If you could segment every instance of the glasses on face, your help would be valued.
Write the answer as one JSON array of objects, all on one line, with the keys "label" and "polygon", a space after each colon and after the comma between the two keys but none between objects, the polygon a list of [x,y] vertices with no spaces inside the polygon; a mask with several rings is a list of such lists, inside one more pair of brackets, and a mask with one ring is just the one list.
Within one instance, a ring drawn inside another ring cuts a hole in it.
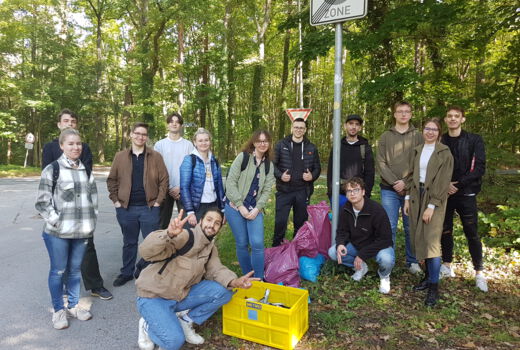
[{"label": "glasses on face", "polygon": [[440,129],[436,128],[425,127],[424,130],[426,132],[439,132],[439,130]]},{"label": "glasses on face", "polygon": [[265,145],[269,144],[269,141],[267,140],[258,140],[254,143],[257,144],[261,145]]},{"label": "glasses on face", "polygon": [[397,110],[396,109],[395,114],[400,114],[407,115],[411,114],[411,111],[409,110]]},{"label": "glasses on face", "polygon": [[142,137],[144,138],[148,136],[148,134],[136,132],[133,132],[133,136],[134,135],[137,137]]},{"label": "glasses on face", "polygon": [[294,126],[293,129],[296,130],[301,131],[306,130],[306,127],[304,127]]},{"label": "glasses on face", "polygon": [[361,190],[361,188],[357,187],[359,188],[355,188],[350,190],[346,190],[346,194],[349,195],[355,194],[359,194]]}]

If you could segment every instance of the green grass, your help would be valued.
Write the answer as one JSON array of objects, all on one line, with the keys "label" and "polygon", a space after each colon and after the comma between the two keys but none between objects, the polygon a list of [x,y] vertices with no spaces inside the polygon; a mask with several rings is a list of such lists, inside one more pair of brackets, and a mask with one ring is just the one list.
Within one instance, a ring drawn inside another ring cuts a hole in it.
[{"label": "green grass", "polygon": [[[369,262],[371,270],[359,284],[350,279],[351,270],[329,261],[325,264],[317,283],[302,281],[302,287],[308,289],[311,300],[309,307],[309,329],[298,345],[296,349],[403,349],[468,348],[507,349],[520,348],[520,317],[517,311],[520,304],[520,253],[514,249],[505,250],[498,247],[492,247],[494,237],[484,236],[485,262],[489,279],[490,293],[483,293],[475,289],[471,261],[461,226],[458,222],[455,227],[455,264],[456,278],[440,281],[441,300],[437,307],[430,309],[423,305],[425,293],[413,293],[410,288],[418,281],[418,277],[409,275],[404,262],[404,240],[402,231],[398,232],[398,239],[396,251],[396,266],[392,274],[392,289],[390,295],[381,295],[378,291],[379,279],[375,271],[377,266]],[[264,346],[222,335],[221,330],[221,318],[214,317],[204,327],[213,327],[212,338],[207,341],[220,349],[264,349]],[[219,252],[223,263],[240,274],[235,252],[234,240],[227,224],[218,237]],[[274,193],[265,212],[265,236],[266,248],[271,245],[274,222]],[[326,188],[324,180],[319,180],[311,201],[313,204],[326,199]],[[504,192],[504,183],[488,187],[479,198],[480,203],[490,201],[484,195]],[[518,207],[520,203],[518,196],[511,194],[507,200]],[[379,188],[375,185],[372,199],[380,200]],[[290,218],[286,237],[292,237],[292,226]]]},{"label": "green grass", "polygon": [[0,165],[0,177],[12,178],[15,177],[38,176],[41,174],[41,169],[37,167],[29,167],[25,168],[19,165]]}]

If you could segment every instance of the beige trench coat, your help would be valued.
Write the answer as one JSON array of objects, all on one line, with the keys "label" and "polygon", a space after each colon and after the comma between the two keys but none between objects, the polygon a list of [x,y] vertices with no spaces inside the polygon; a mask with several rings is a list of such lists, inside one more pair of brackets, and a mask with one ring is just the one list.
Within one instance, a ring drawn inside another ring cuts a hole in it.
[{"label": "beige trench coat", "polygon": [[[409,209],[409,214],[411,246],[416,258],[419,260],[441,256],[441,248],[440,243],[448,196],[448,192],[453,170],[453,157],[448,147],[438,142],[428,163],[422,200],[420,200],[419,167],[420,158],[424,145],[417,146],[411,153],[410,165],[413,171],[407,179],[406,184],[407,192],[410,196]],[[429,224],[425,224],[422,218],[424,212],[429,203],[435,205],[434,213]]]}]

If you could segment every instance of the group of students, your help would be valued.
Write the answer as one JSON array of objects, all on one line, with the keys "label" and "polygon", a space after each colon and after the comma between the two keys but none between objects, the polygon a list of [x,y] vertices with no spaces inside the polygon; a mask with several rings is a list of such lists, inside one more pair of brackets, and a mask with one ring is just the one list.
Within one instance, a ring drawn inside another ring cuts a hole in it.
[{"label": "group of students", "polygon": [[[401,210],[405,239],[406,262],[411,273],[421,273],[420,262],[424,262],[424,276],[420,283],[413,287],[414,291],[428,290],[425,300],[425,305],[434,306],[439,299],[438,284],[441,277],[455,277],[451,263],[453,259],[453,222],[455,210],[459,214],[468,243],[475,271],[476,288],[488,292],[487,281],[483,273],[482,247],[477,228],[478,222],[476,196],[480,190],[485,168],[485,153],[484,142],[480,136],[462,130],[462,125],[465,121],[465,112],[460,106],[449,106],[444,120],[448,130],[443,135],[441,122],[436,118],[427,120],[421,133],[411,124],[412,106],[407,101],[399,101],[393,108],[395,124],[391,129],[383,133],[378,142],[375,164],[381,177],[381,205],[369,198],[374,179],[374,159],[371,148],[367,140],[358,135],[364,122],[359,115],[349,115],[343,125],[347,134],[341,143],[340,176],[342,181],[341,206],[335,245],[329,249],[329,256],[340,263],[355,269],[353,279],[359,281],[368,271],[366,260],[374,258],[379,266],[380,292],[385,294],[390,291],[390,274],[395,264],[395,245],[398,220]],[[331,165],[329,161],[328,187],[331,194]]]},{"label": "group of students", "polygon": [[[123,236],[122,269],[112,285],[119,287],[134,278],[137,252],[150,263],[137,279],[137,306],[142,317],[139,323],[139,347],[152,350],[155,343],[166,349],[178,349],[186,341],[199,345],[205,340],[193,331],[193,322],[200,324],[230,299],[229,287],[249,288],[252,281],[264,279],[264,236],[263,211],[276,181],[275,228],[273,246],[280,245],[285,236],[289,212],[293,209],[294,235],[307,219],[307,206],[321,172],[318,148],[306,138],[307,124],[304,119],[294,119],[290,135],[279,141],[273,149],[270,133],[265,130],[255,131],[231,164],[224,183],[219,163],[211,151],[211,134],[201,127],[195,132],[192,143],[182,137],[183,116],[173,112],[167,119],[168,136],[156,143],[154,149],[147,147],[148,125],[136,122],[130,133],[131,147],[116,154],[107,179],[107,186]],[[379,264],[380,292],[390,292],[390,274],[395,262],[394,248],[399,209],[403,209],[403,220],[406,237],[407,262],[413,272],[420,271],[418,261],[426,260],[426,278],[415,289],[429,289],[426,304],[433,305],[437,302],[441,249],[446,270],[453,254],[452,222],[454,209],[461,217],[477,273],[477,287],[482,288],[482,248],[475,245],[476,221],[468,219],[472,209],[476,212],[475,196],[478,192],[485,162],[483,143],[479,136],[461,131],[465,111],[458,107],[450,108],[445,119],[449,131],[440,144],[441,126],[437,119],[426,122],[422,135],[410,124],[411,105],[401,101],[394,108],[395,126],[380,137],[376,163],[381,176],[382,206],[369,198],[375,175],[372,151],[367,140],[358,135],[364,122],[359,115],[349,115],[345,122],[346,137],[342,140],[340,170],[342,207],[334,246],[328,251],[331,258],[355,269],[354,280],[360,280],[368,271],[366,260],[374,257]],[[97,189],[92,173],[92,155],[76,130],[78,116],[66,109],[59,116],[60,137],[44,147],[44,162],[36,206],[45,221],[43,236],[50,257],[49,288],[54,309],[52,320],[56,330],[68,327],[67,317],[89,320],[93,315],[78,306],[81,276],[92,295],[105,299],[113,298],[103,285],[92,237],[97,217]],[[235,239],[237,257],[243,274],[240,278],[221,264],[213,239],[227,219]],[[174,204],[181,214],[171,221]],[[331,166],[329,161],[328,182],[330,196]],[[138,248],[140,232],[145,240]],[[64,306],[64,290],[68,306]]]}]

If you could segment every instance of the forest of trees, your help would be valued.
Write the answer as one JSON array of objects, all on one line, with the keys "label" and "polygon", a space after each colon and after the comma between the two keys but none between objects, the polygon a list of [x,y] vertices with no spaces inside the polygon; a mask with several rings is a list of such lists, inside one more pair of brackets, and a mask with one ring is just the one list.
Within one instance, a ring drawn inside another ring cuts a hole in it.
[{"label": "forest of trees", "polygon": [[[0,6],[0,164],[24,164],[24,136],[30,131],[37,137],[31,163],[37,167],[40,163],[41,146],[57,136],[56,115],[64,107],[79,113],[80,130],[92,148],[96,162],[109,162],[116,151],[127,146],[129,127],[137,120],[152,124],[151,142],[165,135],[165,114],[179,110],[187,121],[186,132],[190,136],[197,126],[207,127],[214,135],[214,151],[224,161],[232,158],[253,129],[267,126],[277,140],[289,131],[289,122],[284,109],[303,106],[313,108],[310,118],[308,135],[318,146],[325,160],[331,146],[334,68],[334,25],[312,27],[309,23],[309,0],[2,0]],[[391,123],[390,107],[396,100],[407,99],[414,105],[414,122],[418,127],[425,118],[444,115],[446,104],[459,104],[468,110],[466,128],[484,135],[494,166],[504,165],[520,151],[519,123],[520,75],[520,11],[516,0],[369,0],[367,17],[344,23],[344,54],[343,114],[358,113],[366,119],[364,134],[374,142]]]}]

